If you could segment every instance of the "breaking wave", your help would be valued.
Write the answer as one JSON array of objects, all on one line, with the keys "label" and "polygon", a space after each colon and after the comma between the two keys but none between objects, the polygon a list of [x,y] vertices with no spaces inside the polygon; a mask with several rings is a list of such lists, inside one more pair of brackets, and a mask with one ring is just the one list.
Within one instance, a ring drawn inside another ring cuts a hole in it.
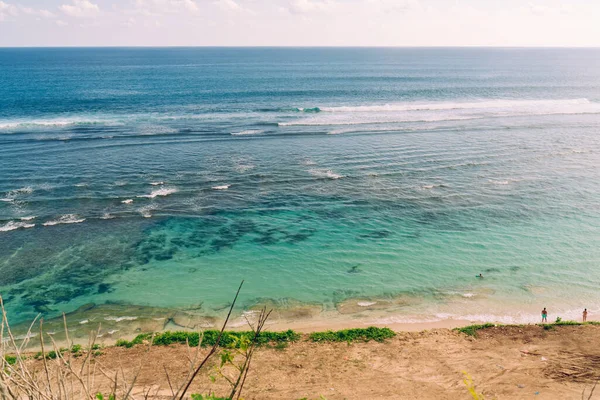
[{"label": "breaking wave", "polygon": [[177,192],[178,190],[174,188],[161,188],[151,192],[150,194],[137,196],[137,197],[142,198],[152,198],[169,196],[170,195]]},{"label": "breaking wave", "polygon": [[25,222],[20,222],[10,221],[4,225],[0,225],[0,232],[6,232],[18,229],[24,229],[31,228],[35,227],[35,224],[33,224]]},{"label": "breaking wave", "polygon": [[42,224],[45,226],[53,226],[61,224],[75,224],[84,222],[86,219],[73,214],[68,214],[62,216],[55,220],[48,221]]}]

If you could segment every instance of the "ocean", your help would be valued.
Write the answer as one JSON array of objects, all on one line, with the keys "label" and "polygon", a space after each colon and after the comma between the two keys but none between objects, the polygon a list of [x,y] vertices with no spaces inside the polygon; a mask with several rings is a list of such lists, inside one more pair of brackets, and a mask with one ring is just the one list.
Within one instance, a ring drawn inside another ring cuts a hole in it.
[{"label": "ocean", "polygon": [[454,319],[506,322],[536,322],[543,307],[564,319],[577,318],[586,306],[593,320],[600,307],[600,49],[404,48],[0,48],[0,290],[11,321],[27,321],[39,314],[51,318],[89,304],[115,306],[115,318],[135,319],[136,306],[199,311],[204,315],[222,316],[240,281],[245,280],[237,313],[265,304],[284,311],[289,320],[306,318],[370,323],[421,322]]}]

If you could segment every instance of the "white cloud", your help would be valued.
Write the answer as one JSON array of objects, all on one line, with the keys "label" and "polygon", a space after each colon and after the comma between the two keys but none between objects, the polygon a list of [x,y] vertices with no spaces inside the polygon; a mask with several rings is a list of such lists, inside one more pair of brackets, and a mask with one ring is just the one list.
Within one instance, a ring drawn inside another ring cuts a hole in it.
[{"label": "white cloud", "polygon": [[61,11],[67,15],[73,17],[81,18],[90,17],[96,16],[100,11],[99,5],[92,3],[88,0],[72,0],[72,5],[65,4],[60,6]]},{"label": "white cloud", "polygon": [[44,9],[35,9],[28,7],[20,7],[20,9],[24,14],[36,16],[46,18],[54,18],[57,16],[56,15],[48,10]]},{"label": "white cloud", "polygon": [[135,0],[135,6],[138,12],[148,16],[152,15],[156,16],[161,14],[182,12],[181,11],[196,13],[199,12],[199,6],[195,0]]},{"label": "white cloud", "polygon": [[242,7],[237,3],[233,0],[218,0],[214,2],[222,9],[228,11],[242,11]]},{"label": "white cloud", "polygon": [[327,0],[292,0],[289,5],[288,9],[291,13],[298,14],[304,14],[318,12],[325,12],[332,11],[338,4],[335,2]]},{"label": "white cloud", "polygon": [[18,9],[14,5],[8,4],[2,1],[0,1],[0,21],[4,20],[7,16],[14,16],[18,15]]},{"label": "white cloud", "polygon": [[562,4],[553,6],[549,6],[541,4],[535,3],[528,3],[528,9],[530,13],[535,15],[540,16],[555,14],[568,14],[572,12],[572,6],[568,4]]},{"label": "white cloud", "polygon": [[387,12],[392,11],[397,12],[401,12],[406,11],[417,8],[419,6],[419,2],[416,0],[366,0],[367,6],[374,8],[380,11]]}]

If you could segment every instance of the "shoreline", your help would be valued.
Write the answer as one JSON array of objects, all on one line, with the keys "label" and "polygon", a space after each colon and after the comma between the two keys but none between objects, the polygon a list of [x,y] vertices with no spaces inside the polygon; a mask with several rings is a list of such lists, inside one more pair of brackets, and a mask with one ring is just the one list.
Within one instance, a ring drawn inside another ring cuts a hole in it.
[{"label": "shoreline", "polygon": [[[140,334],[169,332],[199,332],[209,330],[219,330],[224,322],[222,318],[203,315],[200,310],[181,310],[142,306],[107,304],[87,304],[65,315],[70,339],[76,344],[86,345],[92,332],[98,332],[97,343],[104,345],[113,345],[119,340],[131,340]],[[369,315],[364,313],[344,314],[337,312],[322,312],[316,315],[311,314],[304,308],[288,310],[274,309],[272,316],[265,325],[264,331],[281,332],[291,330],[300,334],[372,327],[387,328],[399,333],[421,332],[444,329],[449,330],[475,325],[490,324],[501,326],[540,326],[542,321],[507,322],[500,320],[479,320],[447,318],[419,321],[411,319],[405,322],[401,316],[388,314],[386,319],[379,315]],[[250,329],[248,323],[254,322],[257,310],[235,311],[226,327],[227,331],[246,331]],[[58,343],[65,341],[63,316],[43,320],[44,332],[49,335]],[[14,336],[19,339],[25,339],[27,332],[31,325],[31,321],[11,325]],[[28,338],[30,348],[39,345],[39,322],[36,322]],[[580,319],[563,318],[563,322],[568,320],[580,322]],[[556,322],[551,318],[550,325]],[[292,319],[290,315],[298,317]],[[10,324],[10,314],[8,320]]]}]

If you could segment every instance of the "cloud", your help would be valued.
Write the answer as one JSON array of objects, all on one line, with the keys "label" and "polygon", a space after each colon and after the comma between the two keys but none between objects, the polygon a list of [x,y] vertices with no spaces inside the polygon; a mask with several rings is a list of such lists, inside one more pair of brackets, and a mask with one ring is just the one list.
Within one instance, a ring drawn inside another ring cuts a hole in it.
[{"label": "cloud", "polygon": [[161,14],[171,13],[175,13],[183,11],[195,13],[199,12],[199,7],[195,0],[136,0],[135,5],[138,12],[145,15],[153,15],[157,16]]},{"label": "cloud", "polygon": [[88,0],[72,0],[72,5],[65,4],[60,6],[61,11],[65,14],[72,17],[82,18],[89,17],[93,17],[99,14],[100,10],[99,6],[93,3]]},{"label": "cloud", "polygon": [[18,15],[18,9],[14,5],[8,4],[2,1],[0,1],[0,21],[2,21],[8,16],[14,16]]},{"label": "cloud", "polygon": [[292,0],[289,5],[288,9],[291,13],[296,14],[303,14],[319,12],[326,12],[331,11],[339,5],[335,2],[327,0]]},{"label": "cloud", "polygon": [[387,12],[391,11],[396,12],[402,12],[417,8],[419,6],[419,2],[416,0],[366,0],[366,4],[370,7],[377,9],[380,11]]},{"label": "cloud", "polygon": [[363,15],[376,12],[382,12],[386,13],[393,12],[404,12],[419,7],[419,0],[366,0],[354,1],[328,0],[291,0],[287,10],[294,14],[327,13],[334,13],[337,15],[347,14],[348,15]]},{"label": "cloud", "polygon": [[214,2],[222,9],[226,11],[242,11],[242,7],[237,3],[233,0],[218,0]]},{"label": "cloud", "polygon": [[20,7],[20,9],[24,14],[36,16],[46,18],[54,18],[57,16],[56,15],[48,10],[44,9],[35,9],[28,7]]},{"label": "cloud", "polygon": [[568,14],[572,12],[572,6],[568,4],[563,4],[555,6],[548,6],[540,4],[534,3],[528,3],[528,11],[532,14],[538,16],[543,16],[553,14]]}]

